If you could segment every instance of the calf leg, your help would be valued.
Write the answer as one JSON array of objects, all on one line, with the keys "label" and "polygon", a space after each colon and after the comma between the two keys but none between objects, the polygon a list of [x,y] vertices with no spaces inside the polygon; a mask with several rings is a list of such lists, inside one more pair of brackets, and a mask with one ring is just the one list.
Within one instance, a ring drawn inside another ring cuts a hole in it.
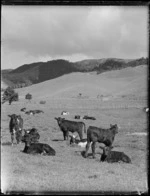
[{"label": "calf leg", "polygon": [[84,156],[86,158],[88,154],[88,151],[90,146],[90,142],[87,142],[86,149]]},{"label": "calf leg", "polygon": [[80,139],[81,141],[83,139],[83,135],[82,132],[78,132]]},{"label": "calf leg", "polygon": [[69,131],[67,131],[66,134],[66,140],[70,139],[69,138]]},{"label": "calf leg", "polygon": [[66,140],[66,132],[63,132],[64,140]]},{"label": "calf leg", "polygon": [[11,141],[13,147],[14,138],[14,135],[15,134],[11,133]]},{"label": "calf leg", "polygon": [[22,132],[21,131],[17,131],[16,134],[16,139],[18,145],[21,141],[22,137]]},{"label": "calf leg", "polygon": [[96,142],[93,142],[91,146],[92,150],[92,153],[94,159],[95,157],[95,146]]}]

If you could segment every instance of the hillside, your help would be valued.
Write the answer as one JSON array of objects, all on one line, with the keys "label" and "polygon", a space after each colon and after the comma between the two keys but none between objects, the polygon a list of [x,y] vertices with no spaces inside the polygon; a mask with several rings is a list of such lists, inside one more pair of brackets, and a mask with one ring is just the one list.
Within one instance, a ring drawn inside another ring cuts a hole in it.
[{"label": "hillside", "polygon": [[147,95],[147,66],[145,65],[135,67],[130,67],[120,70],[111,71],[100,74],[94,73],[95,72],[83,73],[79,72],[66,75],[60,77],[27,87],[20,89],[16,89],[19,94],[22,98],[28,93],[31,93],[35,99],[42,99],[46,100],[50,98],[75,98],[79,97],[80,92],[82,94],[80,98],[97,98],[101,96],[109,98],[112,98],[124,96],[133,96],[137,97],[141,96],[146,97]]},{"label": "hillside", "polygon": [[2,71],[2,79],[7,85],[11,85],[15,88],[23,87],[38,83],[59,77],[63,75],[75,72],[87,72],[96,71],[98,75],[99,74],[108,71],[122,69],[128,67],[133,67],[141,65],[148,64],[148,59],[146,58],[134,59],[122,59],[112,58],[109,58],[105,59],[91,59],[80,61],[73,63],[62,59],[49,61],[47,62],[40,62],[29,64],[23,65],[14,70],[6,71]]}]

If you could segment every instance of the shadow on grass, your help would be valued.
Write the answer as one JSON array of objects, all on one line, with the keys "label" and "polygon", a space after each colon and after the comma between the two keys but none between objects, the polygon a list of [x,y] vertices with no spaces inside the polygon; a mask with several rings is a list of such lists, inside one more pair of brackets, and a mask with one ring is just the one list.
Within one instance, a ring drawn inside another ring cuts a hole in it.
[{"label": "shadow on grass", "polygon": [[[4,146],[10,146],[13,144],[11,142],[5,142],[1,144]],[[14,144],[13,145],[17,145],[18,144]]]},{"label": "shadow on grass", "polygon": [[88,178],[94,178],[94,179],[99,177],[96,175],[91,175],[93,176],[88,176]]},{"label": "shadow on grass", "polygon": [[[76,151],[74,152],[78,154],[79,152],[81,154],[84,159],[85,157],[85,151]],[[92,158],[93,160],[93,156],[92,153],[88,153],[87,156],[88,158]],[[95,152],[95,156],[97,154],[101,155],[103,153],[98,152],[96,154]]]},{"label": "shadow on grass", "polygon": [[62,139],[55,139],[51,140],[56,142],[59,141],[65,141]]}]

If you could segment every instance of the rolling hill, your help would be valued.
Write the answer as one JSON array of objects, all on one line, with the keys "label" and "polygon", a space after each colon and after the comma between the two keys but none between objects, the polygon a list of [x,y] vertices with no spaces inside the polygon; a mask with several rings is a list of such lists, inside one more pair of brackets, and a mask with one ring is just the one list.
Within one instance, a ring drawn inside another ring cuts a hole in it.
[{"label": "rolling hill", "polygon": [[108,58],[106,59],[91,59],[80,61],[73,63],[62,59],[49,61],[47,62],[40,62],[29,64],[23,65],[14,70],[4,71],[2,69],[2,81],[5,81],[6,84],[15,88],[18,88],[23,87],[42,82],[48,80],[56,78],[62,76],[66,74],[78,72],[90,72],[94,71],[98,74],[108,71],[122,69],[128,67],[133,67],[141,65],[148,64],[148,59],[146,58],[134,59],[122,59],[112,58]]},{"label": "rolling hill", "polygon": [[80,93],[82,98],[96,98],[99,96],[103,96],[103,98],[113,98],[123,96],[137,96],[137,97],[141,96],[146,97],[148,92],[147,85],[147,74],[148,72],[147,65],[142,65],[137,67],[130,67],[123,69],[119,70],[115,70],[98,74],[95,72],[83,73],[79,72],[67,74],[57,78],[42,82],[28,87],[17,89],[16,90],[19,94],[19,96],[23,98],[27,93],[31,93],[35,99],[41,99],[47,100],[51,98],[78,98]]}]

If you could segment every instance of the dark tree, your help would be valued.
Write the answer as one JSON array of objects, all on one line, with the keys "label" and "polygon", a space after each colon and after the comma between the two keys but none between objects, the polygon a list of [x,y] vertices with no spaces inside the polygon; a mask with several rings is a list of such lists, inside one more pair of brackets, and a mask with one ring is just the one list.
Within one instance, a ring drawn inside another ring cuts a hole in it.
[{"label": "dark tree", "polygon": [[28,93],[27,95],[26,93],[25,99],[28,99],[30,101],[32,99],[32,95]]},{"label": "dark tree", "polygon": [[4,94],[3,92],[2,104],[6,102],[7,100],[9,103],[10,106],[13,101],[18,101],[19,99],[18,93],[15,92],[13,88],[9,87],[5,89]]}]

